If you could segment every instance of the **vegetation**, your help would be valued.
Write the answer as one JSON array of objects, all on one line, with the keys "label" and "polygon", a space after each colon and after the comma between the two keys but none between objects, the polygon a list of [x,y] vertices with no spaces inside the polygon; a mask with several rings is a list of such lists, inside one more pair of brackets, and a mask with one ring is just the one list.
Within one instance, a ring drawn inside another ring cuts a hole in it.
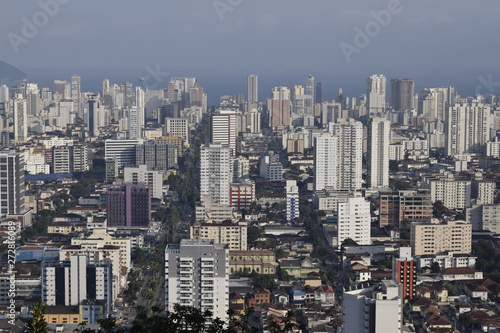
[{"label": "vegetation", "polygon": [[439,273],[441,269],[439,263],[437,262],[433,262],[431,266],[431,272],[434,273]]},{"label": "vegetation", "polygon": [[478,242],[474,242],[472,245],[472,253],[477,256],[476,269],[488,274],[491,273],[495,273],[499,272],[500,264],[500,254],[496,253],[495,249],[491,243],[483,240]]},{"label": "vegetation", "polygon": [[459,316],[459,322],[460,322],[467,328],[472,327],[473,323],[473,318],[467,313],[461,313]]},{"label": "vegetation", "polygon": [[48,325],[45,320],[44,316],[46,307],[41,301],[36,305],[34,306],[31,313],[33,317],[28,320],[25,332],[28,333],[45,333],[49,331]]},{"label": "vegetation", "polygon": [[250,245],[252,244],[259,239],[262,235],[262,233],[259,227],[255,226],[251,225],[253,226],[249,226],[247,232],[247,244]]},{"label": "vegetation", "polygon": [[321,260],[331,260],[331,258],[335,256],[335,252],[333,248],[327,242],[323,233],[319,222],[318,215],[317,211],[309,206],[307,199],[303,197],[300,197],[299,207],[300,215],[304,221],[304,226],[306,230],[309,234],[313,244],[313,250],[311,254],[312,256]]},{"label": "vegetation", "polygon": [[273,289],[277,287],[277,284],[273,276],[269,275],[265,275],[254,272],[253,271],[250,275],[250,276],[253,280],[256,287],[258,288]]},{"label": "vegetation", "polygon": [[[186,333],[190,332],[205,333],[255,333],[259,331],[258,325],[259,317],[252,309],[247,309],[243,314],[236,316],[234,312],[228,310],[229,320],[228,325],[219,318],[213,318],[213,314],[209,311],[203,312],[196,308],[188,306],[183,306],[176,304],[173,312],[163,312],[160,308],[155,306],[151,310],[151,314],[142,307],[138,307],[138,313],[130,328],[121,327],[117,325],[115,319],[111,318],[97,321],[100,325],[100,329],[91,329],[87,327],[86,323],[82,323],[73,331],[76,333],[155,333],[159,332],[166,333]],[[273,321],[269,327],[269,331],[274,333],[283,332],[292,332],[303,327],[296,321],[294,313],[289,311],[285,317],[281,322]]]},{"label": "vegetation", "polygon": [[32,227],[24,229],[21,234],[21,239],[22,243],[26,242],[29,238],[37,236],[38,234],[42,234],[47,232],[48,226],[52,223],[53,217],[60,213],[56,209],[56,211],[44,209],[45,210],[40,210],[34,218]]}]

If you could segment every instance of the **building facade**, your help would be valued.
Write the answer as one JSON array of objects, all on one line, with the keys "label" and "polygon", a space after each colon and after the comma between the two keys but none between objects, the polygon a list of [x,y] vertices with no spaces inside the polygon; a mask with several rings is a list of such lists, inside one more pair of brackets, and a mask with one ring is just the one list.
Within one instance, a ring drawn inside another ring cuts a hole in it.
[{"label": "building facade", "polygon": [[433,255],[448,252],[467,254],[471,253],[472,243],[472,225],[464,221],[450,221],[441,223],[436,219],[432,219],[430,223],[412,223],[410,233],[412,252],[413,256],[426,255]]},{"label": "building facade", "polygon": [[220,144],[201,145],[200,170],[200,196],[202,202],[209,201],[221,204],[229,204],[230,184],[233,178],[233,163],[231,150],[229,146]]},{"label": "building facade", "polygon": [[151,219],[151,198],[149,185],[139,184],[124,184],[120,185],[107,185],[107,223],[108,227],[122,227],[149,228]]},{"label": "building facade", "polygon": [[203,311],[209,310],[213,313],[213,317],[226,321],[229,302],[229,251],[225,245],[217,244],[211,241],[197,239],[193,240],[182,239],[180,244],[168,244],[165,250],[165,301],[167,310],[172,310],[175,304],[195,307]]},{"label": "building facade", "polygon": [[368,145],[369,144],[368,156],[369,174],[368,172],[369,180],[369,188],[387,188],[389,185],[389,157],[390,135],[390,121],[383,118],[373,117],[370,122],[369,127]]}]

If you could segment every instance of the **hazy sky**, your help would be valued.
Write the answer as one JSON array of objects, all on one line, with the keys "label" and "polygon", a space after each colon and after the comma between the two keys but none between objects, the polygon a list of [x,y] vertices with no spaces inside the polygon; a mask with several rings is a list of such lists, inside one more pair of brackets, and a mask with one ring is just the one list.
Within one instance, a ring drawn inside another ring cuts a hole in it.
[{"label": "hazy sky", "polygon": [[[87,73],[94,70],[105,78],[107,71],[146,75],[148,66],[153,69],[157,66],[173,75],[188,75],[205,77],[215,81],[214,76],[227,77],[255,72],[263,78],[272,77],[275,85],[287,84],[300,78],[299,84],[304,84],[305,76],[310,73],[324,82],[332,91],[342,84],[349,86],[355,82],[335,82],[355,77],[361,92],[364,88],[364,78],[371,73],[415,78],[418,86],[445,84],[465,84],[457,81],[467,81],[470,87],[477,85],[477,76],[493,74],[500,82],[500,19],[500,2],[496,0],[475,1],[455,0],[401,0],[397,7],[394,0],[344,0],[153,0],[149,1],[107,0],[49,0],[31,1],[3,0],[0,9],[0,59],[27,72],[32,77],[37,77],[37,72],[55,73],[55,67],[62,73]],[[388,21],[379,24],[372,13],[387,9],[392,5],[395,9]],[[53,17],[43,14],[42,3],[61,2]],[[363,31],[371,27],[369,41],[355,44],[356,28]],[[341,49],[340,44],[358,46],[348,62]],[[26,24],[36,23],[40,26],[35,33],[26,34]],[[17,54],[12,40],[17,37]]]}]

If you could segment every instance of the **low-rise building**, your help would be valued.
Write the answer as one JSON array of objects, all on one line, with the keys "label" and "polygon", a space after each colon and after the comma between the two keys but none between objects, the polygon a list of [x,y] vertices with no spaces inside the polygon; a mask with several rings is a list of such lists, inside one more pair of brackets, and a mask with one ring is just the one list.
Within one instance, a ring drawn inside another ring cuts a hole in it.
[{"label": "low-rise building", "polygon": [[277,266],[275,253],[273,251],[265,250],[229,250],[229,268],[230,274],[241,273],[250,273],[254,271],[259,274],[268,275],[273,275],[277,273]]},{"label": "low-rise building", "polygon": [[211,239],[220,244],[228,244],[228,248],[231,250],[247,250],[247,231],[248,225],[246,221],[233,222],[229,221],[225,221],[221,223],[207,223],[195,222],[190,228],[190,239]]},{"label": "low-rise building", "polygon": [[448,268],[443,270],[442,270],[440,274],[443,280],[479,280],[483,279],[483,272],[479,271],[469,268]]}]

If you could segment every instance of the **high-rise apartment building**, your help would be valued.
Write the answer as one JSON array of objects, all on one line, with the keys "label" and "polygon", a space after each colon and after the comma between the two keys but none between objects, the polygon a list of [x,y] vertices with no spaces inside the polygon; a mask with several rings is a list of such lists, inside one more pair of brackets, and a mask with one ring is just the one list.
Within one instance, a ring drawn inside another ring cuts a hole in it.
[{"label": "high-rise apartment building", "polygon": [[[357,190],[362,188],[362,182],[363,132],[363,127],[362,123],[353,119],[343,120],[345,119],[339,119],[338,123],[330,123],[330,133],[337,137],[338,146],[335,150],[337,157],[337,182],[336,189],[341,190]],[[330,167],[334,167],[332,164]]]},{"label": "high-rise apartment building", "polygon": [[178,136],[170,135],[170,134],[166,136],[157,137],[155,140],[156,145],[157,144],[164,145],[174,145],[177,149],[177,155],[181,157],[184,151],[184,140],[182,137]]},{"label": "high-rise apartment building", "polygon": [[402,190],[395,193],[381,193],[379,201],[380,220],[379,222],[381,227],[388,225],[393,225],[402,228],[404,227],[401,222],[406,220],[406,222],[418,222],[429,221],[432,215],[433,208],[429,189],[420,189],[418,190]]},{"label": "high-rise apartment building", "polygon": [[322,103],[323,101],[323,93],[322,84],[321,82],[317,82],[316,84],[315,93],[315,103]]},{"label": "high-rise apartment building", "polygon": [[232,168],[233,164],[232,156],[230,147],[228,145],[218,144],[201,145],[201,150],[200,183],[200,192],[201,200],[204,202],[209,200],[214,203],[229,204],[230,184],[233,178],[233,172]]},{"label": "high-rise apartment building", "polygon": [[110,314],[113,308],[114,300],[112,281],[113,283],[112,265],[108,260],[101,260],[103,261],[89,259],[86,255],[72,255],[68,261],[52,260],[47,260],[42,262],[41,270],[42,282],[42,302],[50,306],[77,306],[82,304],[85,300],[90,301],[101,301],[105,303],[105,313]]},{"label": "high-rise apartment building", "polygon": [[14,139],[15,143],[23,143],[27,141],[28,137],[28,121],[27,106],[27,102],[21,94],[17,94],[13,101],[14,126]]},{"label": "high-rise apartment building", "polygon": [[238,132],[236,122],[236,113],[231,111],[221,110],[217,113],[210,114],[210,143],[215,144],[223,144],[228,145],[231,149],[233,155],[236,155],[237,149]]},{"label": "high-rise apartment building", "polygon": [[269,126],[274,129],[274,128],[291,125],[291,107],[290,92],[289,88],[285,87],[276,87],[272,89],[272,98],[268,99],[267,106],[269,114]]},{"label": "high-rise apartment building", "polygon": [[283,178],[283,165],[279,161],[279,156],[274,154],[274,152],[269,152],[269,153],[261,155],[260,160],[259,173],[260,177],[262,177],[267,181],[281,181]]},{"label": "high-rise apartment building", "polygon": [[5,103],[10,100],[9,91],[9,87],[4,84],[0,85],[0,103]]},{"label": "high-rise apartment building", "polygon": [[393,273],[393,280],[398,283],[402,284],[402,298],[407,298],[411,299],[415,297],[417,276],[417,265],[415,261],[411,255],[411,247],[400,247],[398,255],[393,257],[392,271]]},{"label": "high-rise apartment building", "polygon": [[75,74],[73,74],[71,78],[71,98],[73,101],[74,106],[73,108],[76,113],[78,117],[83,118],[83,115],[81,101],[81,77]]},{"label": "high-rise apartment building", "polygon": [[386,107],[386,77],[383,75],[371,75],[367,80],[367,107],[369,115],[375,115],[380,114],[384,112]]},{"label": "high-rise apartment building", "polygon": [[24,155],[13,151],[3,150],[0,153],[0,168],[3,172],[0,172],[0,183],[2,184],[0,187],[0,217],[5,217],[8,215],[16,215],[25,213],[25,204],[24,197],[25,193],[24,170]]},{"label": "high-rise apartment building", "polygon": [[89,148],[85,145],[74,145],[72,147],[73,163],[72,168],[73,172],[80,172],[89,170]]},{"label": "high-rise apartment building", "polygon": [[304,110],[304,114],[312,115],[313,107],[315,96],[315,92],[314,77],[311,75],[309,75],[306,80],[305,94],[307,97],[305,100]]},{"label": "high-rise apartment building", "polygon": [[129,139],[133,140],[142,138],[141,118],[141,114],[138,107],[134,106],[129,109],[128,110],[128,120],[129,122],[128,127],[129,135]]},{"label": "high-rise apartment building", "polygon": [[438,120],[445,121],[448,107],[452,107],[455,103],[456,97],[455,89],[452,87],[440,87],[438,88],[428,88],[424,89],[418,94],[418,98],[417,105],[418,114],[423,116],[431,121]]},{"label": "high-rise apartment building", "polygon": [[249,210],[251,205],[256,199],[255,194],[255,183],[252,181],[243,181],[245,182],[231,183],[230,186],[229,205],[233,207],[234,209],[239,211],[244,210]]},{"label": "high-rise apartment building", "polygon": [[72,146],[53,146],[52,149],[52,173],[57,174],[71,173],[72,171],[73,161]]},{"label": "high-rise apartment building", "polygon": [[441,222],[437,219],[432,219],[430,223],[412,223],[410,236],[411,242],[412,252],[414,256],[427,255],[434,255],[445,252],[450,252],[464,254],[468,254],[471,252],[472,236],[472,225],[464,221],[453,221]]},{"label": "high-rise apartment building", "polygon": [[140,165],[145,164],[149,169],[154,170],[161,170],[165,171],[170,169],[176,167],[177,163],[178,153],[178,147],[172,144],[141,144],[135,146],[136,158],[135,164]]},{"label": "high-rise apartment building", "polygon": [[414,107],[414,81],[410,79],[397,78],[393,78],[391,81],[391,104],[392,108],[396,111],[412,110]]},{"label": "high-rise apartment building", "polygon": [[180,244],[167,244],[165,251],[165,301],[167,310],[173,310],[174,305],[192,306],[204,311],[208,310],[212,312],[214,318],[227,319],[227,312],[229,305],[229,252],[227,245],[217,244],[211,241],[197,239],[189,240],[183,239]]},{"label": "high-rise apartment building", "polygon": [[389,185],[389,162],[390,130],[390,121],[383,118],[375,117],[371,119],[369,126],[368,141],[369,149],[368,153],[369,161],[369,188],[387,188]]},{"label": "high-rise apartment building", "polygon": [[472,187],[472,181],[468,178],[453,174],[448,172],[431,177],[426,179],[426,186],[430,187],[431,200],[432,202],[441,201],[446,208],[450,209],[455,209],[462,210],[467,207],[470,207],[471,203]]},{"label": "high-rise apartment building", "polygon": [[71,89],[71,84],[66,81],[59,80],[55,80],[54,83],[55,93],[58,93],[61,97],[63,99],[71,99],[72,94]]},{"label": "high-rise apartment building", "polygon": [[110,183],[114,181],[118,175],[118,169],[119,169],[116,157],[107,157],[106,159],[105,157],[106,182]]},{"label": "high-rise apartment building", "polygon": [[336,188],[338,183],[338,177],[337,173],[338,171],[336,167],[338,164],[338,155],[337,151],[338,145],[338,137],[328,134],[324,134],[315,138],[315,151],[314,168],[315,176],[314,180],[315,182],[314,191],[320,191],[328,187]]},{"label": "high-rise apartment building", "polygon": [[339,246],[345,240],[349,238],[356,242],[357,244],[362,245],[371,244],[370,233],[371,214],[370,213],[370,203],[362,197],[351,197],[346,200],[338,203],[337,207],[338,219],[338,237],[337,241]]},{"label": "high-rise apartment building", "polygon": [[401,295],[401,286],[392,280],[382,280],[382,290],[377,291],[375,286],[369,288],[350,291],[344,293],[343,309],[344,313],[344,324],[342,332],[347,333],[377,333],[381,332],[388,333],[401,333],[403,325],[403,303]]},{"label": "high-rise apartment building", "polygon": [[110,80],[108,79],[104,79],[102,83],[102,95],[103,97],[109,95],[110,95]]},{"label": "high-rise apartment building", "polygon": [[118,163],[118,167],[128,166],[135,165],[136,161],[136,146],[143,143],[143,139],[131,140],[119,140],[109,139],[105,141],[105,158],[116,158],[116,162]]},{"label": "high-rise apartment building", "polygon": [[286,215],[287,221],[292,222],[300,216],[299,209],[299,189],[297,185],[297,181],[293,180],[286,180]]},{"label": "high-rise apartment building", "polygon": [[252,103],[257,104],[258,102],[258,76],[255,74],[252,74],[248,75],[248,91],[247,95],[248,103]]},{"label": "high-rise apartment building", "polygon": [[165,135],[169,135],[183,137],[185,146],[189,146],[190,138],[189,124],[188,119],[184,118],[174,118],[166,117],[165,120]]},{"label": "high-rise apartment building", "polygon": [[261,113],[256,109],[254,108],[250,110],[246,113],[247,120],[246,118],[247,126],[247,132],[249,132],[255,134],[260,134],[261,132]]},{"label": "high-rise apartment building", "polygon": [[149,228],[151,219],[151,198],[149,185],[139,184],[124,184],[120,185],[107,185],[107,223],[108,227],[124,227]]},{"label": "high-rise apartment building", "polygon": [[124,182],[132,184],[142,184],[149,185],[150,189],[150,193],[152,198],[163,199],[163,178],[164,172],[155,170],[148,170],[148,165],[139,165],[136,167],[124,167]]},{"label": "high-rise apartment building", "polygon": [[446,155],[457,155],[475,153],[483,153],[485,148],[486,142],[490,141],[490,129],[492,118],[490,106],[479,103],[473,103],[467,104],[463,103],[447,108],[447,115],[445,123],[446,145],[445,149]]}]

